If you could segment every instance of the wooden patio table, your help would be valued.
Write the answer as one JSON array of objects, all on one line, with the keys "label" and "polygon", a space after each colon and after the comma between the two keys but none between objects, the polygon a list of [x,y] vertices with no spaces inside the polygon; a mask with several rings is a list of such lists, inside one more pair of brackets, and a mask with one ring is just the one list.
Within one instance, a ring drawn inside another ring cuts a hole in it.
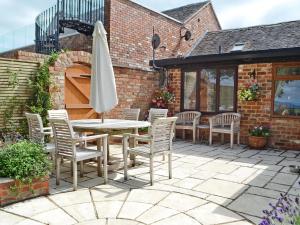
[{"label": "wooden patio table", "polygon": [[[72,119],[71,124],[74,130],[80,133],[85,132],[91,132],[99,134],[100,133],[106,133],[110,135],[112,134],[116,134],[116,132],[120,134],[124,133],[124,131],[133,129],[132,130],[140,128],[146,128],[151,126],[151,123],[144,121],[123,120],[121,119],[104,119],[104,123],[103,124],[101,119],[84,119],[82,120],[73,120]],[[130,144],[135,145],[136,141],[134,141]],[[108,156],[109,158],[109,154],[108,152]]]}]

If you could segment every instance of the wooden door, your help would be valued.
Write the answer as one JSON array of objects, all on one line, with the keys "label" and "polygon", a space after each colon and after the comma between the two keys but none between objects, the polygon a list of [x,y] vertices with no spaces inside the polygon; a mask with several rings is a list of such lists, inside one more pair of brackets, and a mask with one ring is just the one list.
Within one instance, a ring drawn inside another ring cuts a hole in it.
[{"label": "wooden door", "polygon": [[89,104],[90,92],[90,81],[91,81],[90,77],[91,71],[90,67],[78,64],[68,68],[65,74],[65,108],[67,109],[70,119],[84,119],[97,118],[97,114],[92,108]]}]

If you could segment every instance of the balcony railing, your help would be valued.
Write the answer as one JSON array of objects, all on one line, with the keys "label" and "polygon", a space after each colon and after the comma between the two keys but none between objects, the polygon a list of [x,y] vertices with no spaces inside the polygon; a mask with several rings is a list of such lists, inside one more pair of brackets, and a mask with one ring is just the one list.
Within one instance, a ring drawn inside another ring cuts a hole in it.
[{"label": "balcony railing", "polygon": [[95,22],[99,20],[104,22],[104,0],[58,0],[56,5],[48,9],[37,16],[35,25],[36,29],[35,36],[36,34],[36,52],[41,53],[48,54],[54,51],[60,50],[59,39],[61,33],[64,33],[64,28],[69,28],[75,30],[79,32],[91,36]]}]

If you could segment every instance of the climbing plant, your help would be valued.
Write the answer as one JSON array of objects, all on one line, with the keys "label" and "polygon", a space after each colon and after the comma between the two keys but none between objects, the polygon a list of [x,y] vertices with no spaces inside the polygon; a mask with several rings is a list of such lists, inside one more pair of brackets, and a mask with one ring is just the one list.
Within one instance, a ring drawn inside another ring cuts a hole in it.
[{"label": "climbing plant", "polygon": [[39,114],[42,118],[43,124],[47,126],[47,111],[52,108],[51,96],[49,90],[51,83],[51,74],[49,68],[49,67],[55,63],[59,56],[59,52],[53,52],[44,62],[39,68],[37,71],[35,76],[30,79],[30,85],[32,89],[32,96],[29,101],[27,105],[28,109],[33,113],[35,113]]}]

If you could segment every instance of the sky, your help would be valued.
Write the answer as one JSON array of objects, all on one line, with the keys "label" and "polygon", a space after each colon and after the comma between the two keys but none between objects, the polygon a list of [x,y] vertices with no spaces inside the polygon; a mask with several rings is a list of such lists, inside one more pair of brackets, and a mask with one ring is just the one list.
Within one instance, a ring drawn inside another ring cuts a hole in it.
[{"label": "sky", "polygon": [[[212,2],[221,25],[223,29],[226,29],[266,24],[276,23],[284,21],[296,20],[300,20],[300,0],[212,0]],[[35,17],[44,10],[57,3],[57,0],[0,0],[0,43],[1,41],[1,35],[8,33],[6,32],[16,31],[14,36],[18,36],[26,32],[30,34],[34,29],[33,25]],[[160,11],[181,6],[187,4],[203,1],[205,0],[133,0],[148,7],[155,10]],[[7,38],[13,41],[14,38],[9,38]],[[29,38],[24,37],[25,41]]]}]

